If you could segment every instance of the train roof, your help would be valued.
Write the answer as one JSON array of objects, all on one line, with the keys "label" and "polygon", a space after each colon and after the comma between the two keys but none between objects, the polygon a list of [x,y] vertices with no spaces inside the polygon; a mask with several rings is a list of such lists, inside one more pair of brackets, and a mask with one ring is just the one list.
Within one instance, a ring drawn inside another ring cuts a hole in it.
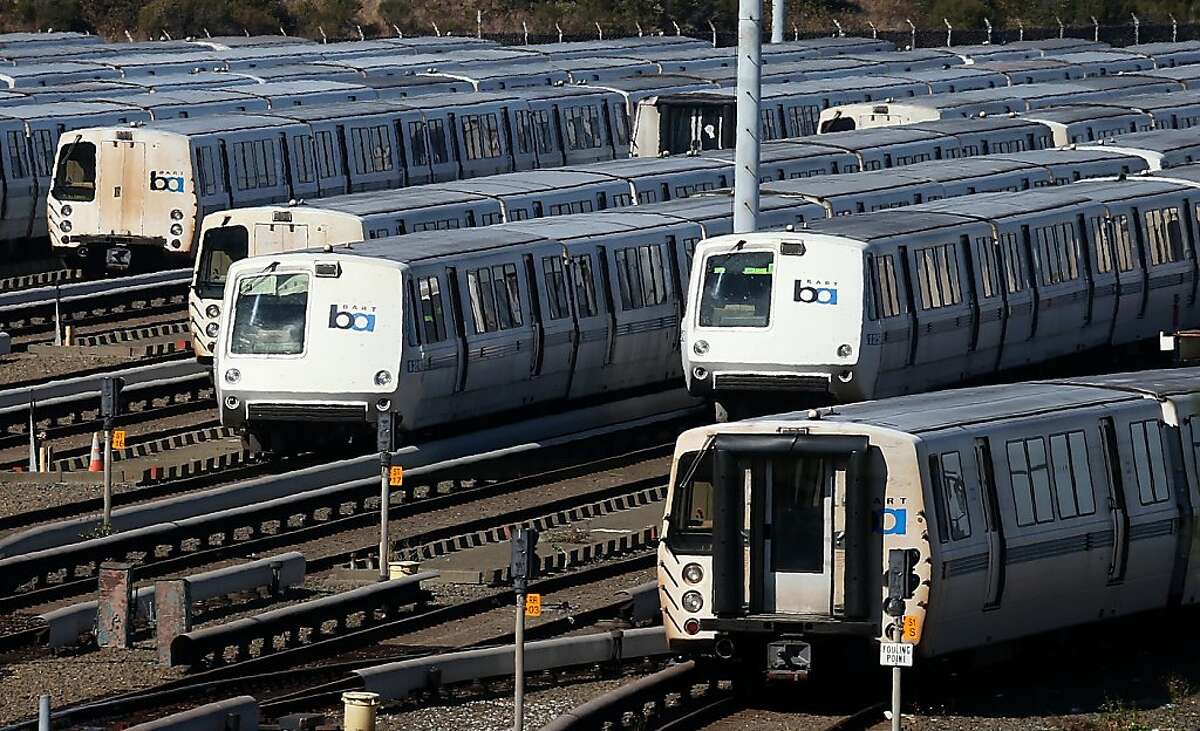
[{"label": "train roof", "polygon": [[1142,114],[1124,107],[1083,104],[1047,107],[1031,110],[1024,115],[1028,118],[1040,121],[1068,124],[1091,120]]},{"label": "train roof", "polygon": [[1047,383],[1075,386],[1096,387],[1161,399],[1177,395],[1195,394],[1200,388],[1200,367],[1187,367],[1076,377],[1052,380]]},{"label": "train roof", "polygon": [[657,74],[628,77],[596,83],[591,85],[596,88],[605,88],[620,92],[631,93],[660,90],[666,91],[696,87],[711,87],[711,91],[719,91],[719,87],[702,79],[688,75]]},{"label": "train roof", "polygon": [[[1102,387],[1064,382],[1034,382],[985,386],[930,392],[836,407],[821,415],[822,420],[876,425],[915,435],[971,424],[1050,414],[1065,408],[1096,406],[1142,398],[1138,395]],[[778,420],[791,421],[808,420],[807,412],[800,411],[773,417],[766,417],[761,421]]]},{"label": "train roof", "polygon": [[1200,64],[1186,64],[1173,67],[1152,69],[1137,72],[1138,76],[1159,77],[1183,81],[1187,81],[1200,79]]},{"label": "train roof", "polygon": [[531,193],[551,191],[576,186],[607,182],[614,180],[613,176],[590,171],[547,168],[547,169],[524,171],[474,178],[450,183],[443,183],[440,187],[485,195],[501,195],[517,193]]},{"label": "train roof", "polygon": [[1034,127],[1039,127],[1039,123],[1021,117],[1002,115],[989,115],[970,117],[950,117],[942,119],[910,123],[902,126],[908,129],[922,130],[947,135],[953,135],[974,133],[978,134],[1010,129],[1024,129]]},{"label": "train roof", "polygon": [[437,184],[387,190],[359,192],[328,197],[300,203],[297,207],[336,211],[354,215],[365,216],[404,210],[414,210],[453,204],[478,202],[487,200],[486,196],[454,189],[448,186]]},{"label": "train roof", "polygon": [[1190,163],[1171,167],[1170,169],[1154,173],[1155,177],[1161,179],[1176,179],[1200,183],[1200,163]]},{"label": "train roof", "polygon": [[67,101],[34,102],[4,107],[0,112],[2,116],[27,120],[39,118],[80,116],[124,111],[133,112],[142,111],[136,107],[123,104],[119,102],[101,102],[66,100]]},{"label": "train roof", "polygon": [[1200,90],[1193,89],[1164,93],[1140,94],[1130,96],[1110,102],[1089,102],[1089,104],[1100,104],[1107,103],[1116,106],[1145,110],[1171,109],[1191,105],[1200,104]]},{"label": "train roof", "polygon": [[268,127],[284,126],[293,121],[281,116],[269,116],[265,114],[254,114],[239,113],[223,115],[213,115],[156,121],[145,125],[149,129],[188,136],[194,136],[246,129],[254,129]]},{"label": "train roof", "polygon": [[1082,147],[1053,148],[1006,153],[996,153],[980,158],[968,158],[966,159],[1008,160],[1039,165],[1076,164],[1109,160],[1126,160],[1144,163],[1141,157],[1117,151],[1093,147]]},{"label": "train roof", "polygon": [[1114,147],[1134,148],[1163,153],[1197,146],[1200,142],[1195,129],[1157,129],[1149,131],[1121,134],[1110,140],[1096,143],[1110,145]]},{"label": "train roof", "polygon": [[858,149],[923,141],[944,140],[950,139],[948,135],[940,132],[903,126],[892,126],[888,127],[875,127],[820,135],[810,141],[816,144],[843,147],[847,149]]}]

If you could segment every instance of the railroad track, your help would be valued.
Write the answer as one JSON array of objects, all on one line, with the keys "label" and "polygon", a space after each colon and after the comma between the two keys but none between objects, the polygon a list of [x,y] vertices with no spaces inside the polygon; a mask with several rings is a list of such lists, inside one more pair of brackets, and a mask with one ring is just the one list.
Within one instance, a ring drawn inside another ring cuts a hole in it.
[{"label": "railroad track", "polygon": [[56,317],[59,325],[84,325],[116,321],[170,311],[185,311],[190,270],[177,269],[106,280],[83,281],[0,292],[0,328],[15,338],[54,332]]},{"label": "railroad track", "polygon": [[[141,579],[333,536],[351,530],[369,530],[378,520],[378,480],[363,480],[350,489],[327,488],[300,494],[301,500],[279,499],[227,511],[228,515],[201,522],[181,520],[70,544],[59,549],[47,549],[5,560],[5,585],[12,588],[0,600],[0,612],[53,602],[95,589],[94,571],[102,561],[137,557],[136,578]],[[628,461],[669,454],[670,444],[660,444],[648,450],[630,451],[597,459],[581,445],[577,459],[567,466],[529,475],[529,454],[521,453],[416,473],[406,479],[403,504],[391,506],[394,521],[444,508],[537,487],[550,482],[594,473]],[[373,546],[359,545],[309,558],[313,570],[369,559],[376,554]],[[465,487],[462,481],[475,479],[481,473],[509,478],[484,481]],[[438,487],[446,483],[453,487],[445,493]],[[428,541],[439,537],[430,533]]]},{"label": "railroad track", "polygon": [[60,267],[41,271],[16,275],[2,274],[0,280],[0,293],[11,292],[49,286],[60,285],[83,280],[83,274],[82,270],[64,268]]}]

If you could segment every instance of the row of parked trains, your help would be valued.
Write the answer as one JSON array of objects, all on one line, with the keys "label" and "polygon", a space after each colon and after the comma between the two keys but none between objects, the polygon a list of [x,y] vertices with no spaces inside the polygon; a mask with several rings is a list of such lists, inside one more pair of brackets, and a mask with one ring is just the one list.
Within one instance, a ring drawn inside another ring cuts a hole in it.
[{"label": "row of parked trains", "polygon": [[[27,241],[48,230],[55,250],[78,262],[117,268],[140,258],[193,258],[195,237],[204,216],[217,210],[608,160],[728,147],[733,99],[713,67],[697,70],[713,77],[651,73],[558,86],[550,78],[537,85],[500,91],[387,97],[385,90],[333,81],[278,82],[220,90],[236,95],[255,88],[265,96],[243,110],[242,99],[215,98],[208,104],[161,103],[147,110],[120,101],[52,102],[16,112],[10,123],[15,140],[27,126],[29,145],[3,148],[5,225],[0,240]],[[823,72],[843,75],[765,85],[762,136],[768,140],[815,135],[822,111],[857,102],[997,92],[1012,105],[1010,89],[1020,89],[1022,111],[1072,103],[1091,105],[1068,119],[1040,119],[1057,143],[1154,126],[1186,126],[1194,116],[1186,43],[1152,50],[1159,53],[1135,54],[1142,69],[1115,74],[1107,57],[1129,53],[1091,48],[1091,42],[1049,41],[1047,50],[1031,45],[1005,52],[990,47],[971,53],[878,51],[882,42],[845,39],[782,43],[773,56],[822,57],[778,62],[778,67],[859,63],[856,76],[846,64]],[[1128,107],[1118,125],[1109,106],[1135,93],[1156,96],[1152,111]],[[660,52],[730,62],[729,52],[702,45]],[[1040,81],[1050,66],[1072,80]],[[492,71],[504,67],[486,59],[472,63]],[[498,49],[473,49],[463,54],[497,54]],[[187,118],[151,119],[156,115],[188,114]]]}]

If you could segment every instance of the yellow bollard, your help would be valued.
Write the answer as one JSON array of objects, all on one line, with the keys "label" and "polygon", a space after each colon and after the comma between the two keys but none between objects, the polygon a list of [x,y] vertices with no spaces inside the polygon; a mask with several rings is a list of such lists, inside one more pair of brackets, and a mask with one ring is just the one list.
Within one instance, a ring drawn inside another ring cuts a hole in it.
[{"label": "yellow bollard", "polygon": [[379,701],[379,694],[370,692],[354,691],[349,691],[342,694],[342,699],[344,706],[344,716],[343,727],[344,731],[375,731],[376,725],[376,711]]}]

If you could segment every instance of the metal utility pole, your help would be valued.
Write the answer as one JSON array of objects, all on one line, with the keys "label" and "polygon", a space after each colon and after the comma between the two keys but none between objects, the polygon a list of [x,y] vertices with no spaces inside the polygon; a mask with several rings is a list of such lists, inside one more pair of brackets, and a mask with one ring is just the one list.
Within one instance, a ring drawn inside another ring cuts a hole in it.
[{"label": "metal utility pole", "polygon": [[739,0],[737,84],[735,170],[733,233],[747,233],[756,231],[759,211],[760,109],[761,87],[761,36],[762,0]]},{"label": "metal utility pole", "polygon": [[389,530],[390,489],[392,465],[392,452],[394,448],[394,434],[393,415],[390,411],[378,414],[377,433],[377,444],[379,452],[381,473],[380,504],[379,574],[379,581],[389,580],[390,543]]},{"label": "metal utility pole", "polygon": [[101,383],[101,414],[103,418],[104,450],[103,475],[103,527],[105,531],[111,531],[112,491],[112,445],[114,420],[121,410],[121,394],[124,384],[124,379],[119,377],[104,377]]},{"label": "metal utility pole", "polygon": [[771,0],[772,8],[771,43],[775,44],[784,42],[784,28],[786,12],[786,0]]}]

